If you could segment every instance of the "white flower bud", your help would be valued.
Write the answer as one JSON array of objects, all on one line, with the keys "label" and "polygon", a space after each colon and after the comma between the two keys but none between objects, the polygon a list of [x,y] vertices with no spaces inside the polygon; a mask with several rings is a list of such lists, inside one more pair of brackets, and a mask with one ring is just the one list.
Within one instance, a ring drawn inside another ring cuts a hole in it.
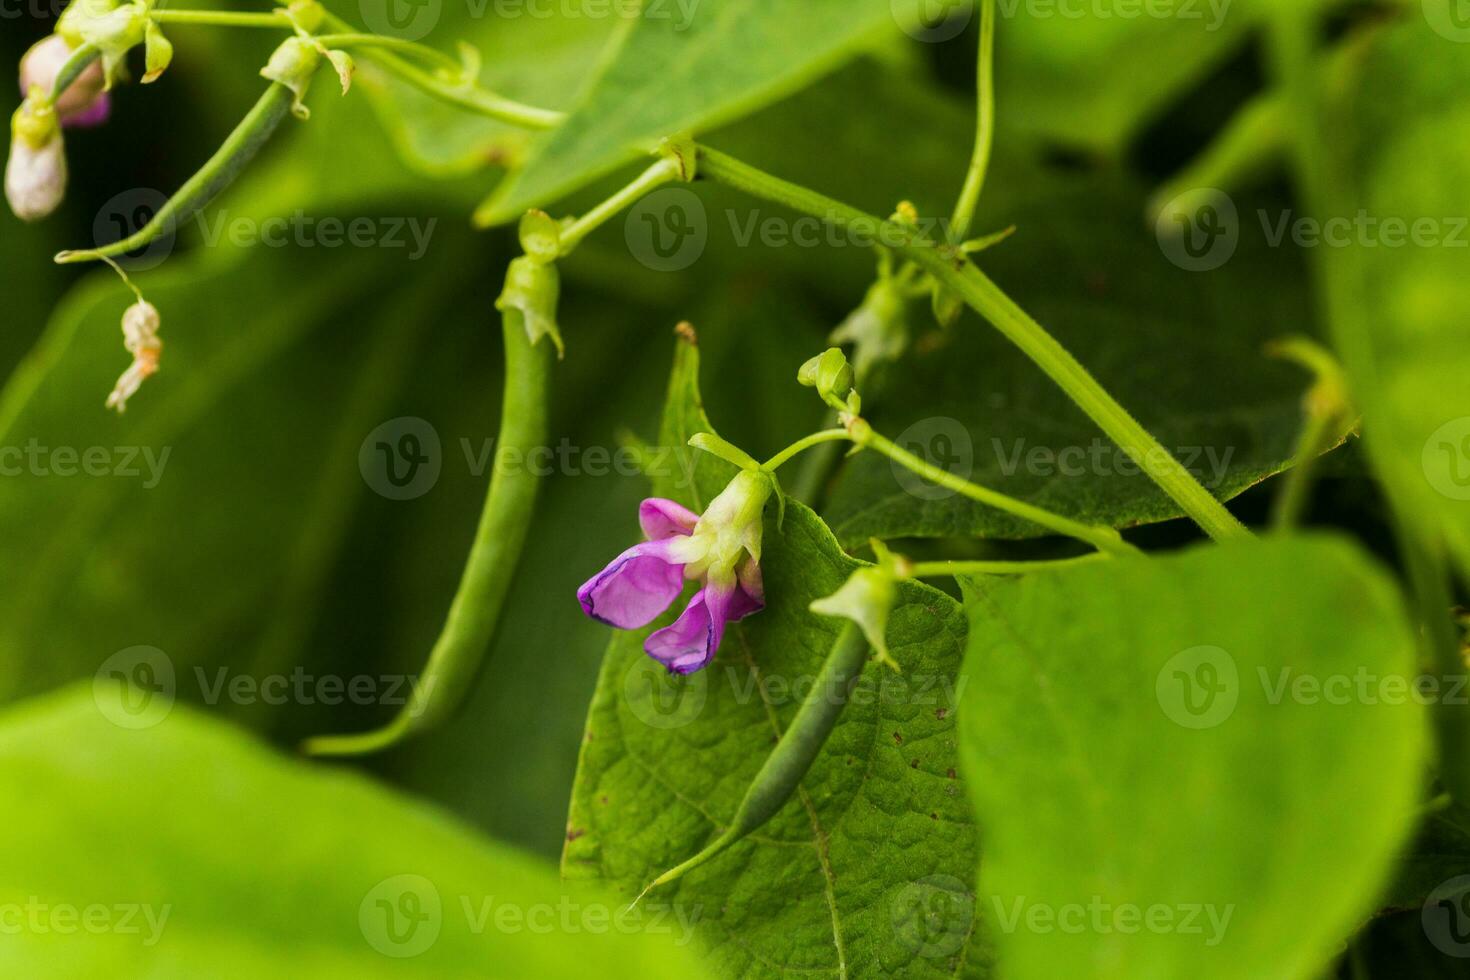
[{"label": "white flower bud", "polygon": [[[34,88],[39,88],[49,96],[63,67],[72,55],[74,48],[61,36],[54,34],[35,44],[23,57],[20,66],[20,84],[22,93],[28,93]],[[103,97],[104,77],[101,61],[93,61],[60,96],[54,108],[64,123],[74,118],[87,116]]]},{"label": "white flower bud", "polygon": [[35,221],[47,217],[56,209],[64,198],[67,180],[67,168],[61,131],[54,114],[49,109],[35,110],[29,100],[17,112],[12,124],[12,139],[5,174],[5,194],[12,211],[23,221]]}]

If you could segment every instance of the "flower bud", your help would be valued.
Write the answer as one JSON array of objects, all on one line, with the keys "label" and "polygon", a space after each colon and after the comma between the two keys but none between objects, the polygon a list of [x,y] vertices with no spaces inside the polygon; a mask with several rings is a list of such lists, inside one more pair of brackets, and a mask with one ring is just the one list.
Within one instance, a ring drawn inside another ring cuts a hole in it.
[{"label": "flower bud", "polygon": [[560,287],[559,271],[555,263],[541,263],[528,256],[521,256],[511,262],[508,269],[504,290],[496,302],[496,308],[522,325],[533,345],[548,336],[561,355],[564,349],[557,322]]},{"label": "flower bud", "polygon": [[526,256],[540,264],[552,263],[560,256],[561,246],[561,224],[544,211],[531,209],[523,217],[519,226],[519,237],[521,246]]},{"label": "flower bud", "polygon": [[842,349],[834,347],[811,359],[802,366],[798,374],[798,380],[802,385],[815,388],[822,399],[835,407],[840,407],[854,387],[854,374]]},{"label": "flower bud", "polygon": [[40,99],[37,91],[21,105],[12,119],[12,137],[5,175],[5,194],[12,211],[23,221],[36,221],[50,215],[64,199],[67,180],[67,167],[61,130],[55,112]]},{"label": "flower bud", "polygon": [[[103,92],[104,78],[101,64],[94,60],[61,95],[54,107],[64,126],[90,126],[104,121],[108,111],[108,96]],[[22,95],[39,88],[49,98],[60,72],[73,53],[73,48],[63,37],[53,34],[33,46],[22,58],[20,69],[20,84]]]}]

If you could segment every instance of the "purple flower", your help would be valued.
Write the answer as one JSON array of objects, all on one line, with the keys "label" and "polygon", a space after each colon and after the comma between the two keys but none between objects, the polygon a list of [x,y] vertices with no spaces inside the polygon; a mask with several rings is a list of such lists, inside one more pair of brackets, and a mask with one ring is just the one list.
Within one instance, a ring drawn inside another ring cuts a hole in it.
[{"label": "purple flower", "polygon": [[[105,77],[99,60],[91,63],[61,95],[54,107],[62,124],[69,128],[84,128],[96,126],[106,121],[110,112],[110,96],[104,90]],[[62,68],[73,53],[71,45],[59,35],[53,34],[34,45],[22,58],[20,70],[20,91],[25,95],[38,88],[48,97]]]},{"label": "purple flower", "polygon": [[674,673],[687,674],[703,668],[715,657],[728,622],[738,621],[764,608],[759,561],[764,506],[772,490],[768,477],[756,472],[743,472],[709,506],[702,517],[669,500],[648,499],[640,507],[640,524],[648,540],[627,550],[579,589],[578,598],[586,615],[620,629],[640,629],[663,614],[681,594],[686,580],[704,583],[674,624],[651,634],[644,650]]}]

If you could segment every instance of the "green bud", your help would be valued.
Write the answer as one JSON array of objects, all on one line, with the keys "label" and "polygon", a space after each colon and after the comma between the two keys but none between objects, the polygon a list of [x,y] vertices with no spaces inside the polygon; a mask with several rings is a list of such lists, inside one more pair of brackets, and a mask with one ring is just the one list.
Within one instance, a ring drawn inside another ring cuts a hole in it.
[{"label": "green bud", "polygon": [[809,608],[814,612],[828,617],[848,619],[858,625],[882,660],[892,666],[898,666],[889,653],[886,642],[886,630],[891,610],[897,599],[897,580],[891,570],[881,565],[856,570],[836,593],[811,603]]},{"label": "green bud", "polygon": [[326,10],[318,0],[292,0],[286,9],[292,23],[309,33],[315,33],[324,21]]},{"label": "green bud", "polygon": [[284,86],[296,94],[291,110],[299,119],[307,119],[310,114],[303,101],[313,76],[321,60],[321,53],[312,42],[298,37],[292,37],[283,42],[274,52],[265,68],[260,71],[261,76]]},{"label": "green bud", "polygon": [[532,209],[523,216],[519,228],[519,235],[521,246],[526,256],[539,264],[553,263],[561,255],[561,224],[544,211]]},{"label": "green bud", "polygon": [[853,390],[854,374],[843,351],[835,346],[806,362],[799,371],[798,380],[802,385],[816,388],[819,395],[831,406],[845,411],[849,406],[843,402]]},{"label": "green bud", "polygon": [[174,51],[173,46],[156,24],[149,20],[145,32],[145,53],[146,71],[141,81],[145,84],[155,81],[167,68],[171,62]]},{"label": "green bud", "polygon": [[525,255],[512,261],[509,266],[504,290],[496,302],[496,308],[523,326],[532,344],[538,343],[543,337],[549,337],[561,356],[565,351],[557,323],[560,283],[559,271],[554,263],[540,263]]}]

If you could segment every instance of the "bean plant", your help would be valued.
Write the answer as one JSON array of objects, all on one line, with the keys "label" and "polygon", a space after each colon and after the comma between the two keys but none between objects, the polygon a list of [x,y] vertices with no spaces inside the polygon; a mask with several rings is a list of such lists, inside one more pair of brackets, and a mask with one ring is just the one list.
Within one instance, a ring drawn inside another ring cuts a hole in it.
[{"label": "bean plant", "polygon": [[1457,0],[945,0],[601,0],[174,6],[151,0],[74,0],[24,40],[5,180],[11,347],[0,407],[0,526],[8,543],[0,778],[7,781],[0,959],[13,976],[1199,977],[1453,976],[1470,954],[1470,470],[1469,217],[1470,27]]}]

